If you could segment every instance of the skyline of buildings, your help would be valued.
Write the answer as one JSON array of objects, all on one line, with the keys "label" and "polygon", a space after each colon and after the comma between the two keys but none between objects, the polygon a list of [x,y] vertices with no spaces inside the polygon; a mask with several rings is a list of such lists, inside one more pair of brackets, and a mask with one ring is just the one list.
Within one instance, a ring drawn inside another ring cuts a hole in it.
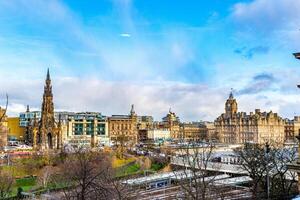
[{"label": "skyline of buildings", "polygon": [[[231,91],[228,98],[225,103],[225,112],[216,118],[214,122],[206,122],[202,121],[194,122],[181,122],[179,117],[170,109],[166,116],[160,121],[154,121],[152,116],[145,116],[137,115],[133,104],[128,115],[119,115],[105,116],[101,113],[93,112],[83,112],[79,113],[71,112],[55,112],[54,108],[52,88],[49,69],[48,68],[45,84],[41,111],[31,111],[28,105],[26,112],[20,113],[19,118],[11,117],[7,117],[5,126],[8,127],[6,135],[33,145],[36,148],[46,149],[49,148],[61,148],[66,142],[72,144],[89,144],[93,146],[117,144],[121,140],[126,144],[134,145],[140,141],[146,141],[149,139],[157,139],[162,138],[165,140],[171,139],[177,141],[190,141],[213,140],[230,144],[239,144],[247,142],[263,143],[273,140],[281,144],[288,141],[295,142],[295,137],[300,130],[299,121],[296,115],[293,120],[281,118],[277,113],[269,112],[261,112],[259,108],[249,114],[245,112],[238,112],[238,104]],[[162,137],[162,133],[167,134]]]}]

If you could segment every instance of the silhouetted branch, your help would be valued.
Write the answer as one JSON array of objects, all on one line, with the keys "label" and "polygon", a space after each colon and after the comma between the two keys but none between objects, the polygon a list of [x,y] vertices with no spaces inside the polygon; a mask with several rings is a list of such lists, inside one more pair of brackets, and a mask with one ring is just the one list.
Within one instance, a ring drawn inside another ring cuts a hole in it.
[{"label": "silhouetted branch", "polygon": [[3,113],[0,118],[0,121],[1,123],[6,114],[8,106],[8,94],[6,94],[6,104],[5,109]]}]

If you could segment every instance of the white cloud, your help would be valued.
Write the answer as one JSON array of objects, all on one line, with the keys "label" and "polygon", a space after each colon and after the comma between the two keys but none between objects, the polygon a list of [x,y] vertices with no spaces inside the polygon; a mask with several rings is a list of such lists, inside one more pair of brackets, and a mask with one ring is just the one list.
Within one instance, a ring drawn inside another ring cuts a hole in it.
[{"label": "white cloud", "polygon": [[[81,23],[80,19],[59,1],[46,2],[35,0],[20,0],[21,5],[7,1],[0,2],[0,17],[17,15],[22,23],[30,21],[28,27],[34,28],[39,27],[37,33],[45,31],[48,38],[38,37],[18,37],[9,34],[9,38],[0,36],[0,93],[8,92],[10,96],[10,107],[9,113],[14,114],[25,109],[25,105],[29,104],[33,107],[40,108],[46,67],[54,65],[56,74],[60,74],[61,78],[53,76],[54,101],[57,109],[75,111],[100,111],[107,115],[114,114],[125,114],[129,112],[130,104],[135,103],[138,114],[149,114],[159,119],[165,115],[170,107],[184,120],[214,120],[224,109],[224,104],[231,87],[240,86],[255,72],[263,69],[259,67],[251,68],[250,64],[241,69],[244,63],[233,60],[230,56],[225,61],[218,57],[216,59],[223,61],[215,64],[221,66],[219,70],[209,78],[212,86],[206,86],[202,84],[190,84],[179,82],[168,82],[168,80],[178,80],[184,76],[185,65],[196,60],[199,62],[200,48],[195,48],[196,43],[194,39],[183,30],[173,30],[169,27],[155,35],[145,34],[143,29],[136,29],[136,14],[130,0],[115,1],[116,7],[113,14],[119,17],[117,21],[121,21],[121,25],[116,30],[94,31],[96,27],[89,27]],[[282,35],[290,35],[292,27],[296,27],[299,19],[299,2],[292,0],[256,0],[249,3],[241,3],[234,6],[232,17],[242,24],[255,25],[263,31],[265,27]],[[239,106],[242,111],[252,111],[256,108],[279,111],[286,115],[291,116],[292,111],[286,112],[288,105],[295,106],[298,102],[298,95],[294,91],[286,95],[284,91],[269,92],[264,94],[243,95],[238,97]],[[284,88],[293,83],[280,81],[279,85]],[[118,35],[122,37],[129,37],[133,35],[130,40],[121,39]],[[295,32],[292,38],[299,40]],[[284,77],[290,77],[290,73],[286,72]],[[293,80],[300,80],[296,74]],[[234,73],[230,73],[231,68],[235,68]],[[119,80],[133,80],[123,82]],[[2,6],[4,2],[9,5]],[[69,77],[63,77],[66,73]],[[188,80],[192,77],[184,77]],[[263,95],[267,98],[259,98]],[[16,24],[16,28],[21,28]]]},{"label": "white cloud", "polygon": [[[236,20],[252,22],[260,25],[264,25],[266,27],[274,27],[278,28],[299,25],[300,19],[299,20],[300,12],[300,2],[293,0],[254,0],[248,3],[238,3],[234,5],[233,10],[233,16]],[[252,23],[247,25],[253,25]]]},{"label": "white cloud", "polygon": [[299,44],[300,31],[299,33],[300,21],[300,1],[294,0],[255,0],[245,3],[238,3],[233,6],[231,16],[234,21],[238,23],[238,28],[246,28],[242,32],[243,37],[249,33],[253,33],[253,37],[258,37],[260,33],[264,35],[265,42],[269,40],[270,44],[275,45],[281,45],[295,47]]},{"label": "white cloud", "polygon": [[[214,88],[198,84],[186,84],[178,82],[146,82],[142,83],[107,81],[92,78],[60,77],[58,78],[52,77],[55,108],[58,110],[77,111],[96,111],[101,112],[106,115],[119,114],[128,114],[130,109],[130,104],[135,104],[136,112],[141,115],[153,115],[157,121],[166,115],[170,107],[184,121],[213,120],[222,113],[224,112],[224,105],[228,95],[229,88],[224,87],[220,88]],[[259,108],[263,111],[269,111],[278,112],[283,117],[293,117],[294,113],[300,115],[300,109],[294,105],[300,105],[300,93],[287,93],[279,91],[266,91],[256,94],[247,94],[236,96],[239,106],[239,110],[247,112],[254,111],[255,108]],[[16,115],[20,112],[25,111],[27,104],[36,109],[41,107],[44,80],[34,81],[29,87],[21,82],[4,82],[3,79],[0,83],[4,88],[10,88],[10,103],[8,111],[9,115]]]},{"label": "white cloud", "polygon": [[[159,120],[166,115],[170,106],[177,115],[184,120],[193,120],[191,121],[214,119],[217,114],[222,112],[224,98],[228,95],[219,89],[210,89],[203,85],[193,84],[185,84],[178,82],[148,82],[141,84],[129,82],[119,82],[105,81],[97,79],[64,77],[58,78],[53,77],[53,84],[54,102],[57,110],[80,111],[99,111],[106,115],[119,114],[128,114],[130,109],[130,104],[135,104],[137,113],[143,115],[153,115],[155,119]],[[8,111],[9,115],[16,115],[20,112],[25,111],[27,103],[34,108],[40,108],[41,105],[44,81],[41,80],[32,82],[30,87],[22,82],[8,82],[1,79],[0,82],[3,87],[9,89],[10,103]]]},{"label": "white cloud", "polygon": [[123,37],[131,37],[131,35],[127,33],[121,33],[120,36]]}]

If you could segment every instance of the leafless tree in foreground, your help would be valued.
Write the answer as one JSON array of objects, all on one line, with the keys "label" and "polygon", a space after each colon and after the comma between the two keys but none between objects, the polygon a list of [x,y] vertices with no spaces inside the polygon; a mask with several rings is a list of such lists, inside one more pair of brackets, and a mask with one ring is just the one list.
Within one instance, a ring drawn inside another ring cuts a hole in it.
[{"label": "leafless tree in foreground", "polygon": [[292,149],[283,148],[273,144],[269,145],[250,144],[248,143],[242,148],[235,150],[236,154],[240,157],[241,161],[241,168],[247,171],[252,180],[252,187],[251,189],[254,199],[267,198],[268,194],[270,198],[277,198],[284,199],[288,197],[293,193],[293,189],[295,185],[296,179],[296,173],[291,171],[287,169],[287,164],[296,160],[296,151]]},{"label": "leafless tree in foreground", "polygon": [[294,171],[288,170],[287,164],[290,163],[295,162],[297,158],[296,155],[297,151],[295,149],[287,148],[278,148],[274,147],[273,150],[276,153],[274,154],[275,158],[270,160],[273,161],[270,165],[271,165],[270,176],[270,189],[271,197],[274,197],[282,199],[289,199],[291,195],[295,194],[297,187],[297,173]]},{"label": "leafless tree in foreground", "polygon": [[117,149],[116,148],[117,156],[118,158],[123,159],[124,157],[124,153],[126,153],[126,150],[128,142],[130,141],[128,136],[127,136],[123,133],[120,135],[115,137],[113,140],[115,144]]},{"label": "leafless tree in foreground", "polygon": [[56,170],[54,166],[49,165],[44,167],[40,170],[38,177],[38,181],[39,185],[43,187],[43,188],[47,188],[48,184],[52,181],[52,178],[55,173]]},{"label": "leafless tree in foreground", "polygon": [[58,180],[56,179],[59,184],[64,184],[65,188],[63,192],[64,194],[64,198],[70,200],[74,199],[74,200],[105,199],[107,196],[107,190],[103,186],[102,178],[105,172],[108,165],[106,158],[98,153],[93,152],[82,149],[78,149],[74,154],[69,155],[65,161],[60,167],[61,170],[57,176]]},{"label": "leafless tree in foreground", "polygon": [[216,175],[211,173],[207,170],[209,167],[213,167],[217,168],[217,166],[213,166],[212,161],[211,163],[212,158],[215,148],[213,144],[209,143],[200,145],[190,144],[187,146],[182,146],[178,151],[181,155],[176,157],[177,160],[184,168],[179,176],[176,172],[179,169],[175,169],[174,173],[177,179],[178,179],[178,183],[180,187],[183,194],[183,199],[202,200],[209,199],[214,188],[213,183],[215,179]]},{"label": "leafless tree in foreground", "polygon": [[2,121],[6,115],[7,110],[8,106],[8,96],[6,93],[6,103],[4,111],[0,117],[0,122],[2,122]]},{"label": "leafless tree in foreground", "polygon": [[127,199],[127,190],[124,185],[120,181],[116,179],[114,171],[111,167],[111,161],[108,155],[104,155],[103,153],[90,151],[91,150],[78,149],[74,154],[68,155],[64,163],[60,166],[61,170],[56,176],[56,182],[60,184],[64,184],[65,188],[63,191],[64,195],[64,199],[71,200],[93,200],[116,199],[120,200]]},{"label": "leafless tree in foreground", "polygon": [[259,195],[261,192],[262,187],[261,186],[267,171],[267,166],[273,156],[269,156],[268,161],[267,159],[264,146],[258,144],[246,143],[243,148],[236,149],[235,152],[240,158],[241,160],[241,168],[246,171],[247,171],[249,175],[252,179],[252,184],[251,191],[253,195],[254,199],[259,198]]},{"label": "leafless tree in foreground", "polygon": [[113,170],[110,168],[105,174],[106,176],[104,180],[108,186],[109,190],[109,199],[120,200],[132,200],[135,193],[128,185],[123,183],[123,180],[116,178],[115,170]]},{"label": "leafless tree in foreground", "polygon": [[0,170],[0,199],[3,199],[7,197],[11,194],[13,186],[15,182],[15,180],[11,173],[1,170],[1,167]]},{"label": "leafless tree in foreground", "polygon": [[[0,147],[1,149],[1,147],[6,145],[7,137],[7,128],[3,126],[3,121],[5,120],[6,116],[6,114],[8,106],[8,96],[6,93],[6,103],[5,108],[2,113],[0,112]],[[1,111],[3,110],[0,110]]]}]

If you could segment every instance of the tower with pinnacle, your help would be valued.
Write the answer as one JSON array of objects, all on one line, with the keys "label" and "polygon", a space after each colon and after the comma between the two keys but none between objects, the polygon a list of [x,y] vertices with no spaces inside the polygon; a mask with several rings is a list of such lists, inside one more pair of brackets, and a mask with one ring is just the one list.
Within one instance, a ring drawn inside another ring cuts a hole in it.
[{"label": "tower with pinnacle", "polygon": [[44,89],[43,100],[42,104],[41,113],[41,118],[38,124],[38,130],[36,131],[36,135],[34,143],[35,147],[41,150],[55,149],[59,149],[61,144],[60,137],[60,127],[58,122],[58,124],[55,122],[53,97],[51,80],[50,75],[49,69],[48,68]]},{"label": "tower with pinnacle", "polygon": [[233,116],[237,113],[238,109],[237,101],[236,100],[233,95],[233,91],[232,89],[229,95],[229,98],[227,100],[225,104],[225,112],[228,117],[232,117]]}]

